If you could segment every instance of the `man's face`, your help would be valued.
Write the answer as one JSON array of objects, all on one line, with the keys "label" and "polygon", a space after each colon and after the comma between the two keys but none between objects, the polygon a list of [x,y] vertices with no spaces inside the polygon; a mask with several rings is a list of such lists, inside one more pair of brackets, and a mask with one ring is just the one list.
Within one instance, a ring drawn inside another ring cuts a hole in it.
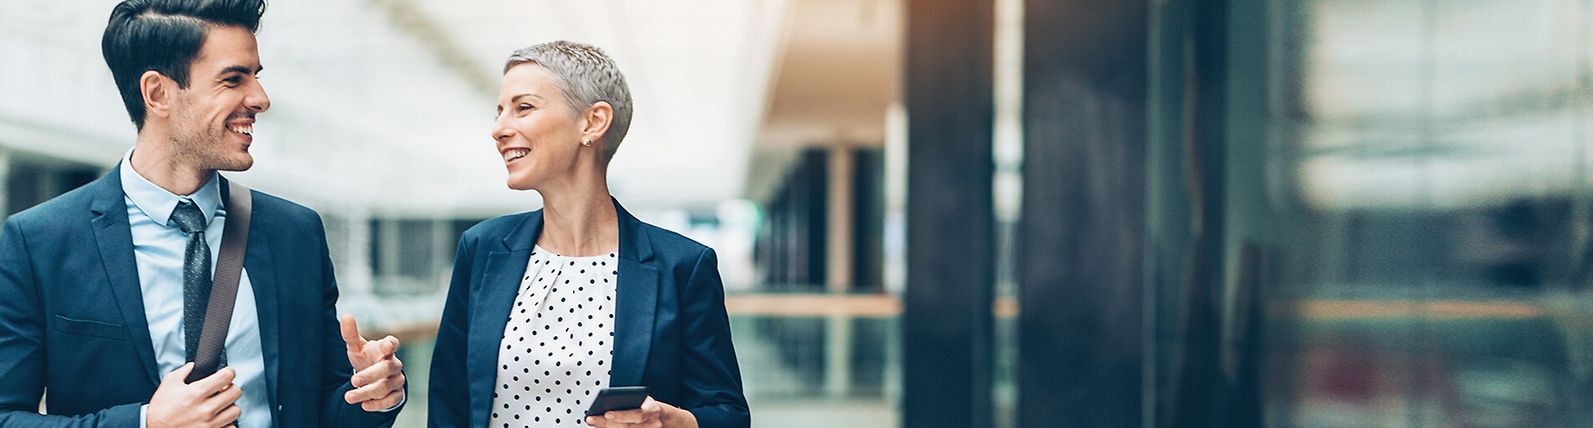
[{"label": "man's face", "polygon": [[271,103],[257,77],[261,69],[255,36],[244,28],[232,26],[211,26],[198,55],[190,66],[188,89],[178,89],[172,104],[173,155],[203,169],[231,171],[242,171],[251,168],[253,160],[248,151],[251,144],[255,115],[269,109]]}]

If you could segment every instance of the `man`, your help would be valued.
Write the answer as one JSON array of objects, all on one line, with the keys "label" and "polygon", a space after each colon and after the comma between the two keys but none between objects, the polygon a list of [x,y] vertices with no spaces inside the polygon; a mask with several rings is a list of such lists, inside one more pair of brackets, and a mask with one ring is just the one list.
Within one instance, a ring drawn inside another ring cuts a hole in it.
[{"label": "man", "polygon": [[[112,171],[96,181],[9,218],[0,231],[0,426],[213,427],[351,427],[391,425],[405,398],[405,383],[394,337],[365,342],[350,317],[334,321],[337,292],[320,219],[314,211],[264,193],[252,192],[252,215],[235,302],[221,353],[225,368],[187,384],[202,324],[214,263],[220,250],[227,216],[228,184],[216,171],[244,171],[253,165],[249,150],[255,117],[271,107],[257,76],[261,69],[254,33],[264,10],[264,0],[125,0],[114,9],[102,40],[102,50],[138,133],[134,147]],[[38,413],[42,393],[47,414]]]}]

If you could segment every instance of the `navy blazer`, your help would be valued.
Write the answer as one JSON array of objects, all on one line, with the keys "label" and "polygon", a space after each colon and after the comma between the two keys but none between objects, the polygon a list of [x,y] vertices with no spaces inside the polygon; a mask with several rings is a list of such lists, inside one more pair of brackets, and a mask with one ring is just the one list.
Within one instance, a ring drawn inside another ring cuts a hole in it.
[{"label": "navy blazer", "polygon": [[[619,230],[619,266],[617,278],[614,351],[609,385],[620,386],[646,386],[654,399],[693,412],[701,427],[748,427],[750,419],[731,338],[716,257],[711,249],[675,233],[639,221],[615,201]],[[460,239],[452,279],[434,351],[430,375],[429,420],[432,427],[486,426],[489,420],[500,342],[531,252],[543,226],[542,210],[488,219],[466,231]]]},{"label": "navy blazer", "polygon": [[[123,188],[116,168],[100,179],[7,219],[0,234],[0,427],[138,427],[140,407],[149,401],[160,380],[142,300]],[[352,372],[340,334],[334,306],[338,295],[321,220],[315,211],[261,192],[252,192],[252,217],[244,264],[255,293],[267,382],[274,424],[285,427],[347,427],[390,426],[398,412],[367,412],[343,400]],[[48,416],[39,414],[40,395],[46,392]]]}]

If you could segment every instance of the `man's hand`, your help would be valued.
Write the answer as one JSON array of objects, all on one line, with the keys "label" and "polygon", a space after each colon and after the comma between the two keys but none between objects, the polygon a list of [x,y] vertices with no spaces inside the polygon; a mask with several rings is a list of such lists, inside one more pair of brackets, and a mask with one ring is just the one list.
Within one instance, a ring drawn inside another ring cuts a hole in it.
[{"label": "man's hand", "polygon": [[193,369],[194,363],[188,363],[164,376],[147,407],[145,425],[150,428],[201,427],[233,427],[234,422],[241,416],[241,409],[234,403],[241,397],[242,389],[233,384],[235,372],[230,366],[223,368],[209,376],[186,385],[183,381]]},{"label": "man's hand", "polygon": [[367,341],[360,335],[354,318],[350,315],[343,315],[340,319],[341,335],[347,346],[347,356],[356,373],[351,378],[351,384],[356,388],[345,393],[345,400],[351,404],[359,403],[364,411],[381,411],[390,409],[402,402],[404,397],[403,388],[405,381],[401,361],[394,355],[400,344],[394,336],[388,336],[376,341]]},{"label": "man's hand", "polygon": [[584,419],[587,426],[609,428],[631,427],[646,428],[696,428],[698,425],[694,415],[688,411],[660,402],[648,397],[639,409],[616,411],[610,411],[601,416],[589,416]]}]

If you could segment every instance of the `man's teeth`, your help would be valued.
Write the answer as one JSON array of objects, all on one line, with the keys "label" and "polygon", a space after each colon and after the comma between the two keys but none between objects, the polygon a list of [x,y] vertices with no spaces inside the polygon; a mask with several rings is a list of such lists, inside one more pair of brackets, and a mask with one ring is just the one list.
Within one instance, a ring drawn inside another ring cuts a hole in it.
[{"label": "man's teeth", "polygon": [[504,152],[503,156],[505,161],[511,161],[528,155],[530,151],[526,149],[514,149]]},{"label": "man's teeth", "polygon": [[237,125],[233,126],[229,126],[228,129],[235,132],[248,135],[252,135],[253,130],[252,125]]}]

